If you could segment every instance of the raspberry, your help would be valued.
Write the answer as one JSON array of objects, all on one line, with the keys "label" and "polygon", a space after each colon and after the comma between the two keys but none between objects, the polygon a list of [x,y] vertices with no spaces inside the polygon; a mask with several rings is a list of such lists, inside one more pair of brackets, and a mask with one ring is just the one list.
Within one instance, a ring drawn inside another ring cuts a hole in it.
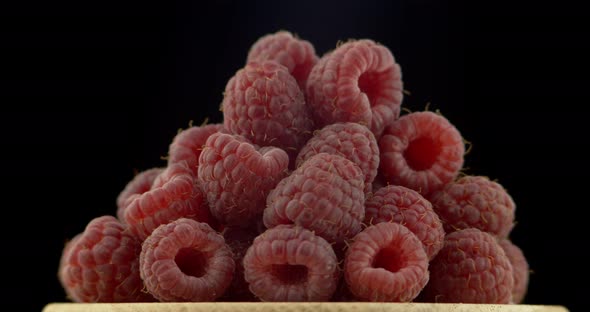
[{"label": "raspberry", "polygon": [[290,32],[284,31],[280,31],[276,33],[267,35],[262,37],[254,43],[249,52],[247,62],[273,60],[286,67],[291,75],[296,79],[301,89],[304,88],[309,74],[313,66],[317,63],[318,59],[313,46],[310,42],[294,37]]},{"label": "raspberry", "polygon": [[297,153],[309,138],[314,128],[305,103],[304,97],[295,80],[289,73],[287,68],[273,61],[266,61],[262,62],[251,62],[238,72],[229,81],[226,87],[222,106],[224,117],[224,127],[232,133],[244,136],[255,144],[262,146],[276,146],[286,151],[290,155],[291,166],[293,166]]},{"label": "raspberry", "polygon": [[255,239],[252,246],[248,249],[243,261],[246,281],[250,284],[250,290],[263,301],[328,301],[336,289],[339,275],[338,262],[331,245],[327,241],[308,230],[294,225],[280,225],[266,231]]},{"label": "raspberry", "polygon": [[256,230],[252,228],[229,227],[224,229],[222,234],[225,240],[225,241],[232,251],[234,261],[236,266],[234,276],[231,284],[225,294],[221,299],[221,301],[236,301],[240,302],[257,301],[254,295],[249,291],[248,284],[244,278],[244,272],[243,259],[248,248],[252,245],[253,241],[258,234]]},{"label": "raspberry", "polygon": [[385,47],[370,40],[361,40],[357,41],[350,41],[341,45],[329,54],[323,56],[313,68],[309,76],[306,88],[307,101],[318,127],[322,127],[337,122],[356,122],[365,125],[378,137],[388,122],[398,117],[403,96],[402,91],[401,70],[390,51]]},{"label": "raspberry", "polygon": [[203,194],[196,178],[185,161],[169,165],[154,181],[151,190],[140,195],[136,195],[131,199],[124,213],[124,218],[132,233],[142,240],[148,237],[152,231],[160,225],[165,224],[180,218],[192,218],[204,222],[212,222],[211,217]]},{"label": "raspberry", "polygon": [[125,210],[127,207],[130,201],[138,195],[140,195],[150,190],[155,179],[159,175],[164,171],[164,168],[152,168],[139,173],[128,183],[124,189],[118,196],[116,201],[117,203],[117,217],[121,222],[125,222],[124,219]]},{"label": "raspberry", "polygon": [[67,287],[65,287],[66,283],[67,269],[66,271],[67,266],[66,265],[70,258],[70,254],[74,245],[75,245],[77,240],[78,240],[82,237],[82,233],[75,236],[70,240],[65,243],[60,260],[59,265],[58,274],[58,278],[61,284],[64,285],[64,290],[66,291],[67,297],[71,300],[75,300],[74,298],[75,294],[70,293],[70,289]]},{"label": "raspberry", "polygon": [[344,268],[345,279],[353,295],[361,299],[377,302],[408,302],[414,299],[424,287],[429,280],[428,263],[428,258],[420,241],[410,230],[401,224],[385,222],[369,226],[355,237],[347,252]]},{"label": "raspberry", "polygon": [[194,127],[184,130],[177,134],[169,148],[168,166],[169,165],[185,160],[195,176],[197,175],[198,167],[198,162],[201,151],[208,137],[213,134],[222,131],[224,125],[220,124],[212,124],[199,127]]},{"label": "raspberry", "polygon": [[365,192],[370,192],[372,188],[372,183],[377,173],[379,162],[379,152],[376,140],[372,132],[367,128],[361,125],[354,123],[335,123],[315,132],[313,137],[309,140],[299,153],[296,160],[296,167],[300,166],[304,161],[319,153],[327,153],[342,156],[358,165],[363,172],[365,177]]},{"label": "raspberry", "polygon": [[510,302],[511,294],[514,284],[512,267],[506,255],[494,237],[477,229],[471,228],[451,233],[446,236],[444,246],[430,264],[431,279],[421,295],[427,302],[475,303],[487,303],[506,304]]},{"label": "raspberry", "polygon": [[513,270],[514,287],[512,291],[512,303],[522,303],[527,291],[529,278],[529,265],[521,249],[517,246],[507,239],[500,239],[499,244],[506,254],[512,266]]},{"label": "raspberry", "polygon": [[224,224],[231,225],[247,226],[253,223],[263,212],[267,195],[287,173],[289,157],[283,150],[272,147],[266,147],[259,149],[240,136],[218,133],[210,136],[200,156],[198,176],[209,203],[212,214]]},{"label": "raspberry", "polygon": [[357,234],[361,228],[361,223],[364,217],[364,177],[359,167],[352,162],[340,156],[323,153],[319,153],[309,159],[300,166],[291,175],[280,181],[267,197],[267,205],[263,217],[264,224],[269,228],[279,224],[295,224],[311,230],[331,243],[338,243]]},{"label": "raspberry", "polygon": [[69,297],[76,302],[126,302],[153,301],[152,297],[142,291],[143,286],[139,272],[139,256],[141,249],[141,244],[134,236],[130,235],[122,223],[112,216],[103,216],[94,219],[86,226],[85,230],[66,245],[60,263],[59,275],[61,283]]},{"label": "raspberry", "polygon": [[426,196],[442,187],[453,180],[458,174],[463,164],[464,146],[462,137],[458,131],[446,118],[431,112],[417,112],[405,115],[386,128],[379,142],[380,156],[380,169],[387,182],[394,185],[401,185],[417,191]]},{"label": "raspberry", "polygon": [[466,176],[446,185],[442,190],[432,195],[432,203],[435,210],[443,222],[444,227],[447,232],[473,227],[495,235],[501,238],[506,238],[512,229],[515,216],[515,205],[511,197],[501,185],[482,176]]},{"label": "raspberry", "polygon": [[372,197],[366,200],[365,205],[365,223],[372,224],[376,224],[382,222],[394,222],[405,226],[419,238],[423,245],[429,260],[433,259],[443,245],[445,233],[441,221],[434,211],[430,202],[425,199],[418,193],[410,189],[400,186],[394,186],[390,185],[382,188],[375,192]]},{"label": "raspberry", "polygon": [[216,233],[209,225],[185,218],[181,218],[170,223],[159,226],[143,243],[140,258],[140,273],[146,288],[152,295],[161,301],[212,301],[223,295],[231,282],[235,266],[231,251],[220,234]]}]

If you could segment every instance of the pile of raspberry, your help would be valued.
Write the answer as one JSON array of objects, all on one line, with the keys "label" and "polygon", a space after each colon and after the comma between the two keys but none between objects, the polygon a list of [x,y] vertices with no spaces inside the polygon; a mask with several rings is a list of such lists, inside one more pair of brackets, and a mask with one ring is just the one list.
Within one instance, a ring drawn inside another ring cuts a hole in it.
[{"label": "pile of raspberry", "polygon": [[249,50],[246,63],[227,83],[221,105],[224,122],[185,129],[172,139],[166,165],[139,172],[120,193],[113,216],[102,216],[90,221],[86,228],[65,245],[57,274],[69,299],[76,302],[281,301],[329,301],[521,303],[527,291],[529,272],[527,261],[521,250],[508,239],[514,224],[515,204],[502,185],[483,176],[473,176],[462,173],[466,144],[459,131],[441,113],[428,111],[399,114],[404,95],[400,68],[389,48],[370,40],[349,40],[319,58],[311,43],[283,31],[261,37]]}]

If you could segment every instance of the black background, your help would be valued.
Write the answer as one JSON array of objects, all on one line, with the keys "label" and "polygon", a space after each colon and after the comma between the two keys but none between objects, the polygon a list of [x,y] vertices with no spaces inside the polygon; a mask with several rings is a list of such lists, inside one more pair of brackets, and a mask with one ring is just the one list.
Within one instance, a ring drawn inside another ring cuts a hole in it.
[{"label": "black background", "polygon": [[352,38],[371,38],[389,47],[402,67],[405,86],[411,93],[402,105],[412,110],[422,110],[429,101],[431,109],[439,109],[474,146],[466,161],[468,172],[498,179],[509,191],[517,204],[517,224],[511,239],[524,250],[533,271],[526,303],[566,305],[571,311],[583,310],[582,298],[589,290],[585,250],[588,245],[587,193],[588,153],[589,54],[590,16],[586,11],[560,1],[551,5],[499,4],[477,7],[441,1],[366,1],[345,3],[316,1],[246,3],[227,1],[175,4],[86,2],[68,3],[21,3],[18,7],[0,8],[0,124],[2,195],[2,274],[0,289],[7,304],[21,304],[20,310],[39,311],[46,303],[66,300],[55,274],[64,241],[82,231],[88,221],[103,214],[114,214],[116,196],[136,171],[163,165],[169,143],[179,128],[186,128],[190,120],[199,125],[208,116],[210,122],[221,122],[222,114],[218,111],[226,81],[244,64],[249,47],[260,36],[284,28],[313,43],[319,55],[335,47],[337,41]]}]

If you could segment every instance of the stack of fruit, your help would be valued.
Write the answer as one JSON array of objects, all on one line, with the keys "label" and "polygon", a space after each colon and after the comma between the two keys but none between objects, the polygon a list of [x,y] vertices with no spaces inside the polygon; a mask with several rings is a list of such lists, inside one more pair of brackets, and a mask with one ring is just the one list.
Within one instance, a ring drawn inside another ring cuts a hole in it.
[{"label": "stack of fruit", "polygon": [[222,104],[223,123],[194,127],[181,131],[171,142],[167,167],[145,170],[134,177],[117,198],[117,217],[103,216],[90,221],[84,232],[70,240],[64,248],[58,276],[69,298],[77,302],[214,301],[335,301],[521,303],[528,285],[528,264],[520,249],[507,239],[514,225],[515,204],[503,186],[482,176],[467,176],[461,173],[466,148],[460,132],[441,114],[428,111],[399,115],[404,93],[400,68],[389,49],[371,40],[347,41],[318,59],[312,44],[283,31],[260,38],[251,48],[246,63],[227,83]]}]

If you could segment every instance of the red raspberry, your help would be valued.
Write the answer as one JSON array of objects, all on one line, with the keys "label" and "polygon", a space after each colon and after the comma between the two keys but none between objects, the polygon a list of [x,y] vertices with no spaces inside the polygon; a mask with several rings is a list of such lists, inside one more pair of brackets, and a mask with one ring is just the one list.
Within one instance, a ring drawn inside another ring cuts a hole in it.
[{"label": "red raspberry", "polygon": [[264,208],[267,195],[287,173],[289,157],[283,150],[272,147],[266,147],[259,149],[240,136],[218,133],[210,136],[200,156],[198,176],[209,203],[212,214],[223,223],[229,225],[247,226],[255,222],[260,216]]},{"label": "red raspberry", "polygon": [[132,233],[136,235],[141,241],[147,238],[153,230],[159,226],[181,218],[192,218],[204,222],[212,222],[207,204],[196,177],[185,162],[180,162],[171,165],[164,170],[154,181],[151,190],[140,195],[135,195],[130,201],[124,213],[124,218]]},{"label": "red raspberry", "polygon": [[372,188],[372,183],[377,173],[379,162],[379,150],[374,135],[368,128],[356,123],[335,123],[315,132],[313,137],[309,140],[299,153],[296,160],[296,167],[300,166],[306,160],[319,153],[327,153],[342,156],[358,165],[363,172],[365,177],[365,192],[370,192]]},{"label": "red raspberry", "polygon": [[365,205],[365,223],[370,224],[376,224],[382,222],[394,222],[405,226],[419,238],[423,245],[429,260],[433,259],[443,245],[445,233],[441,221],[434,211],[430,202],[425,199],[418,193],[410,189],[400,186],[394,186],[390,185],[382,188],[375,192],[372,197],[366,200]]},{"label": "red raspberry", "polygon": [[428,264],[428,258],[420,241],[410,230],[400,224],[384,222],[368,227],[355,237],[347,252],[344,268],[345,278],[351,292],[360,299],[377,302],[408,302],[413,300],[425,286],[429,279]]},{"label": "red raspberry", "polygon": [[234,261],[236,266],[234,276],[230,286],[220,301],[236,301],[240,302],[257,301],[257,299],[250,291],[247,283],[244,278],[244,272],[243,259],[247,250],[252,244],[256,236],[259,234],[256,229],[250,228],[249,229],[238,227],[229,227],[224,229],[222,234],[225,240],[225,241],[232,251]]},{"label": "red raspberry", "polygon": [[305,87],[308,76],[313,66],[317,63],[318,59],[313,46],[310,42],[295,37],[289,32],[283,30],[278,32],[264,36],[257,40],[251,48],[248,55],[247,62],[273,60],[286,67],[291,75],[296,79],[301,89]]},{"label": "red raspberry", "polygon": [[177,134],[169,148],[168,166],[169,165],[185,160],[195,176],[197,176],[199,156],[208,137],[213,134],[223,130],[223,124],[212,124],[199,127],[194,127],[184,130]]},{"label": "red raspberry", "polygon": [[378,137],[388,122],[398,117],[403,96],[402,92],[403,88],[400,68],[389,49],[370,40],[357,40],[342,44],[329,54],[325,55],[313,68],[309,76],[306,88],[307,100],[317,126],[321,127],[337,122],[357,122],[369,127],[374,134]]},{"label": "red raspberry", "polygon": [[462,137],[458,131],[446,118],[431,112],[417,112],[405,115],[386,128],[379,142],[379,147],[381,155],[380,164],[380,169],[387,182],[394,185],[401,185],[417,191],[426,196],[442,187],[453,180],[458,174],[463,165],[464,145]]},{"label": "red raspberry", "polygon": [[526,294],[528,286],[529,276],[529,265],[521,249],[517,246],[507,239],[500,239],[499,244],[506,254],[512,266],[513,270],[514,287],[512,291],[512,302],[517,304],[522,302]]},{"label": "red raspberry", "polygon": [[164,171],[164,168],[152,168],[139,173],[128,183],[124,189],[118,196],[116,201],[117,203],[117,217],[121,222],[125,222],[124,217],[125,210],[132,199],[136,197],[136,195],[140,195],[150,190],[155,179],[159,175]]},{"label": "red raspberry", "polygon": [[160,226],[143,242],[140,258],[140,273],[146,288],[152,295],[161,301],[212,301],[223,295],[231,282],[235,267],[230,248],[226,244],[223,237],[212,229],[208,224],[195,221],[191,219],[182,218]]},{"label": "red raspberry", "polygon": [[141,243],[127,231],[123,224],[111,216],[103,216],[94,219],[86,226],[85,230],[66,245],[60,263],[59,275],[61,283],[69,297],[76,302],[125,302],[154,301],[150,295],[142,292],[143,286],[139,272],[139,256],[141,249]]},{"label": "red raspberry", "polygon": [[444,227],[447,232],[474,227],[502,238],[506,238],[512,229],[515,216],[515,205],[511,197],[501,185],[482,176],[465,176],[447,185],[441,190],[432,195],[432,203],[435,210],[443,222]]},{"label": "red raspberry", "polygon": [[250,284],[250,290],[263,301],[328,301],[336,289],[339,275],[338,262],[331,245],[327,241],[308,230],[294,225],[280,225],[266,231],[255,239],[253,244],[247,251],[243,261],[246,281]]},{"label": "red raspberry", "polygon": [[295,80],[289,73],[287,68],[273,61],[251,62],[236,73],[229,81],[226,87],[222,106],[224,117],[224,127],[232,133],[244,136],[255,144],[262,146],[276,146],[286,151],[289,155],[292,167],[299,150],[311,136],[313,129],[313,124],[304,101],[304,97]]},{"label": "red raspberry", "polygon": [[71,300],[75,300],[74,298],[75,294],[70,293],[70,288],[65,287],[66,283],[67,269],[66,271],[67,266],[66,266],[68,259],[69,261],[71,251],[73,246],[75,245],[77,240],[78,240],[82,237],[82,233],[75,236],[70,240],[65,243],[60,260],[59,265],[58,274],[58,278],[61,284],[64,285],[64,290],[66,291],[67,297]]},{"label": "red raspberry", "polygon": [[364,177],[359,167],[352,162],[340,156],[321,153],[310,158],[299,167],[289,176],[281,181],[270,193],[267,198],[267,204],[263,217],[264,224],[269,228],[281,224],[295,224],[311,230],[331,243],[338,243],[357,234],[361,229],[361,223],[364,217]]},{"label": "red raspberry", "polygon": [[421,295],[427,302],[478,303],[487,303],[506,304],[510,302],[514,284],[512,267],[506,255],[494,237],[477,229],[471,228],[451,233],[446,236],[444,246],[430,264],[431,279]]}]

